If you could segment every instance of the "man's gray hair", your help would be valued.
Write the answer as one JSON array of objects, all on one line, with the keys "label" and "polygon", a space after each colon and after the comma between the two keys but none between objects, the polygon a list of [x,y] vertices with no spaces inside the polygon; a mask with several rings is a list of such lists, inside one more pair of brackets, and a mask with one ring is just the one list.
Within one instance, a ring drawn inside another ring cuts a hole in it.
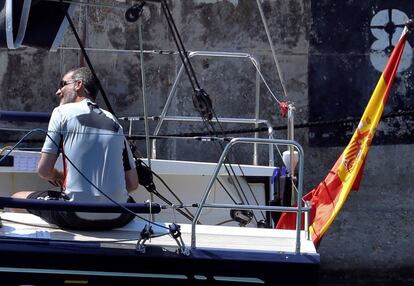
[{"label": "man's gray hair", "polygon": [[83,83],[86,95],[87,95],[93,100],[95,100],[97,96],[98,91],[98,87],[97,82],[91,71],[87,68],[86,67],[82,67],[80,68],[74,69],[69,72],[72,72],[72,76],[71,76],[73,80],[81,80]]}]

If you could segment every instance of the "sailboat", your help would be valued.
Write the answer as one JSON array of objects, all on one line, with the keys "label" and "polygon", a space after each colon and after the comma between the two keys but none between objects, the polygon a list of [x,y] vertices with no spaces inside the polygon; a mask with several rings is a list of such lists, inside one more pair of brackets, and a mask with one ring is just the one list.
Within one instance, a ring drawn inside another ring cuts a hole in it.
[{"label": "sailboat", "polygon": [[[251,66],[257,79],[256,85],[263,85],[271,92],[257,58],[248,52],[210,51],[186,51],[167,1],[135,1],[132,5],[119,0],[101,4],[88,1],[4,1],[0,2],[3,13],[0,22],[3,32],[0,46],[18,51],[21,46],[30,46],[51,50],[59,50],[66,30],[71,29],[73,34],[77,33],[71,20],[77,7],[91,5],[97,7],[124,9],[126,22],[135,23],[140,21],[148,5],[157,6],[165,17],[176,47],[175,51],[143,50],[142,23],[137,24],[140,48],[132,52],[140,56],[142,83],[147,82],[143,55],[166,57],[170,56],[181,60],[160,114],[150,117],[146,104],[152,104],[145,96],[146,84],[142,84],[144,115],[120,116],[119,120],[129,126],[127,138],[144,140],[146,155],[140,157],[138,165],[142,167],[141,190],[133,195],[137,203],[121,204],[72,204],[55,201],[42,202],[9,198],[16,191],[52,188],[37,176],[37,164],[40,157],[39,151],[20,148],[21,142],[2,150],[0,162],[1,179],[0,204],[4,209],[0,216],[2,224],[0,231],[0,270],[3,280],[15,285],[30,284],[40,285],[73,284],[100,285],[104,284],[143,285],[174,283],[181,285],[235,285],[304,283],[317,285],[320,258],[315,246],[315,234],[319,235],[316,225],[309,220],[316,205],[310,205],[303,197],[303,172],[305,160],[303,149],[293,136],[294,104],[278,102],[287,116],[288,139],[276,139],[270,120],[260,118],[260,114],[256,108],[253,118],[217,117],[207,90],[203,89],[191,64],[194,59],[205,58],[240,60]],[[95,212],[116,212],[133,211],[138,217],[127,226],[109,231],[77,231],[60,229],[31,214],[9,212],[8,208],[29,208]],[[195,160],[158,159],[162,140],[162,146],[171,139],[215,143],[220,154],[216,162],[202,162]],[[175,100],[180,84],[186,77],[192,92],[192,107],[198,116],[188,116],[189,112],[183,111],[183,115],[170,115],[171,103]],[[224,123],[245,125],[262,126],[267,134],[261,138],[257,131],[253,137],[225,137],[219,126]],[[190,134],[167,134],[162,132],[166,122],[188,122],[205,126],[207,131]],[[2,111],[1,120],[12,121],[48,122],[49,113]],[[252,163],[236,163],[233,151],[241,146],[246,147],[253,156]],[[291,229],[276,229],[280,213],[296,213]],[[79,47],[64,48],[81,51],[88,66],[92,64],[88,58],[88,52],[117,52],[106,49],[92,49],[84,47],[78,38]],[[135,134],[133,126],[141,121],[145,123],[144,134]],[[256,93],[252,102],[257,106],[261,88],[256,86]],[[45,21],[51,30],[40,37]],[[148,126],[153,119],[155,127],[151,135]],[[103,98],[108,110],[112,111],[108,100]],[[27,135],[42,131],[38,129],[31,129]],[[261,146],[267,152],[258,152]],[[334,216],[328,216],[330,224]],[[322,233],[327,229],[324,223]]]}]

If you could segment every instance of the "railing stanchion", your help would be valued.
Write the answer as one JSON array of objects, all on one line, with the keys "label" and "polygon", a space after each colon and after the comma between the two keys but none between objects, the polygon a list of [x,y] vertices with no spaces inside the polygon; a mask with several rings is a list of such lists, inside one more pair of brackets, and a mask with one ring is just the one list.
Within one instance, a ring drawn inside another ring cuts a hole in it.
[{"label": "railing stanchion", "polygon": [[[203,208],[232,208],[271,211],[295,212],[297,214],[296,225],[296,235],[295,254],[300,254],[301,236],[301,222],[302,212],[309,212],[310,208],[306,205],[302,206],[303,181],[304,159],[304,154],[303,149],[296,141],[291,140],[256,138],[233,138],[226,146],[217,164],[206,189],[198,206],[197,211],[192,222],[191,233],[191,247],[196,249],[196,225],[200,217]],[[272,145],[285,145],[293,147],[298,151],[299,159],[299,171],[297,176],[298,180],[298,198],[296,207],[268,206],[239,205],[235,204],[228,204],[206,203],[212,188],[222,166],[230,150],[234,145],[243,143],[256,144],[254,143]]]}]

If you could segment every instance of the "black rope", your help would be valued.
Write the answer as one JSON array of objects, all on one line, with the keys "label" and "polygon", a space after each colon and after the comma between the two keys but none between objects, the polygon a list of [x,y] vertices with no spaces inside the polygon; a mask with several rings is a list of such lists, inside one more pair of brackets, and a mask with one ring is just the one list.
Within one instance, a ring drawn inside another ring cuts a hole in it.
[{"label": "black rope", "polygon": [[234,204],[238,204],[236,200],[235,200],[231,194],[227,189],[223,183],[222,183],[220,179],[217,178],[218,183],[220,184],[223,189],[227,194],[233,202]]},{"label": "black rope", "polygon": [[[244,193],[240,183],[236,175],[234,170],[231,165],[228,158],[226,158],[224,163],[223,165],[226,171],[229,176],[229,178],[237,193],[239,197],[239,198],[243,204],[247,204],[243,201],[242,193],[247,202],[248,202],[246,195]],[[218,133],[214,128],[212,122],[207,120],[203,117],[203,123],[207,129],[209,133],[210,137],[212,135],[217,135]],[[219,123],[217,116],[215,114],[214,109],[212,109],[212,113],[213,113],[219,125],[220,125],[220,121]],[[224,151],[224,147],[220,141],[219,144],[221,148],[221,153],[223,149]],[[218,152],[220,152],[219,145],[218,147],[215,143],[214,145],[217,149]],[[230,199],[233,199],[230,195],[225,188],[226,193],[230,196]],[[233,172],[228,171],[230,166],[230,170]],[[215,179],[218,180],[218,177]],[[256,222],[257,220],[255,216]]]},{"label": "black rope", "polygon": [[[197,140],[210,139],[225,139],[229,140],[232,138],[220,137],[205,137],[210,135],[210,133],[202,132],[187,132],[185,133],[171,133],[156,135],[151,135],[149,139],[171,139],[171,137],[175,137],[179,138],[188,137],[188,139]],[[353,118],[344,119],[328,121],[318,121],[302,123],[294,125],[295,129],[323,126],[340,125],[351,124],[359,122],[360,118],[353,117]],[[242,129],[236,129],[224,130],[223,134],[225,135],[262,132],[267,132],[269,127],[258,127],[260,128]],[[381,121],[385,119],[397,117],[414,116],[414,110],[403,110],[405,111],[392,112],[382,116]],[[27,132],[27,129],[8,129],[0,128],[0,132]],[[132,135],[130,136],[126,136],[127,139],[132,140],[141,140],[145,138],[145,135]],[[24,141],[27,143],[43,143],[43,140],[39,139],[29,139]],[[277,126],[272,126],[273,130],[284,130],[288,129],[286,125],[281,125]],[[0,142],[11,142],[13,141],[7,140],[0,140]]]},{"label": "black rope", "polygon": [[[175,198],[179,203],[183,206],[184,204],[181,200],[172,190],[168,185],[158,174],[151,170],[151,171],[155,177],[156,176],[160,181]],[[186,218],[190,219],[191,222],[195,216],[189,211],[187,207],[182,207],[185,210],[189,217],[186,216]],[[171,202],[170,205],[171,206],[172,206]],[[198,223],[202,224],[201,222]],[[178,208],[177,211],[179,210]]]},{"label": "black rope", "polygon": [[[62,155],[67,161],[78,173],[84,179],[95,189],[106,198],[113,203],[122,209],[138,218],[139,218],[151,224],[158,226],[162,228],[169,229],[163,225],[150,221],[139,215],[128,208],[117,202],[109,196],[93,183],[66,155],[67,154],[62,153]],[[46,135],[51,141],[55,146],[59,147],[59,146],[48,133],[48,131],[41,129],[32,129],[23,136],[15,145],[11,147],[5,155],[0,159],[0,163],[28,137],[32,134],[36,132],[40,132]]]},{"label": "black rope", "polygon": [[96,74],[96,73],[90,60],[88,55],[78,34],[74,24],[63,2],[63,0],[60,0],[61,6],[62,11],[64,12],[69,24],[78,44],[82,53],[91,72],[98,86],[99,90],[108,109],[108,111],[115,115],[115,113],[108,99],[100,81]]},{"label": "black rope", "polygon": [[190,82],[193,92],[193,98],[192,98],[194,107],[200,112],[202,118],[208,120],[212,120],[212,105],[211,100],[209,96],[205,90],[201,88],[198,81],[189,57],[182,40],[179,32],[176,25],[173,17],[166,0],[161,0],[161,6],[169,27],[183,65],[186,73]]},{"label": "black rope", "polygon": [[[228,157],[225,158],[225,161],[229,163],[229,166],[236,181],[240,189],[242,194],[248,205],[250,205],[250,203],[241,185],[231,164],[229,157],[230,156],[231,156],[233,161],[236,161],[235,158],[233,151],[232,153],[231,151]],[[213,108],[211,108],[212,113],[217,122],[219,126],[220,132],[221,132],[223,136],[225,136],[224,131],[224,129],[221,123],[218,119],[218,117]],[[251,194],[256,202],[257,205],[259,205],[258,201],[249,183],[247,181],[246,183]],[[245,178],[246,177],[239,163],[237,163],[238,166],[241,172],[243,178]],[[219,145],[221,146],[222,152],[224,151],[224,147],[222,141],[218,141]],[[254,212],[253,211],[253,215],[256,222],[258,222],[258,220]],[[265,215],[264,215],[263,211],[260,211],[264,219],[265,219]],[[214,131],[214,127],[213,124],[209,124],[212,126],[212,127]],[[230,175],[230,177],[233,182],[233,179]],[[214,133],[218,135],[218,132]],[[226,167],[226,164],[223,165]],[[228,171],[229,175],[231,174]]]},{"label": "black rope", "polygon": [[168,25],[171,31],[172,36],[177,48],[178,52],[183,64],[191,85],[194,92],[198,89],[200,89],[200,87],[194,71],[191,63],[188,56],[187,52],[180,36],[174,20],[172,16],[171,12],[165,0],[162,0],[161,3],[162,10],[165,16]]},{"label": "black rope", "polygon": [[[160,176],[147,166],[153,175],[155,175],[171,194],[179,203],[179,204],[183,205],[183,202]],[[150,193],[152,193],[167,204],[171,206],[174,206],[174,204],[160,193],[159,192],[155,186],[153,190],[149,190]],[[185,207],[183,207],[184,211],[180,209],[176,209],[178,213],[179,213],[189,220],[189,221],[193,221],[194,217],[194,215]],[[203,223],[199,222],[197,223],[201,224]],[[141,163],[145,164],[144,162]]]},{"label": "black rope", "polygon": [[[153,175],[155,175],[171,194],[179,203],[179,204],[183,205],[183,202],[181,200],[168,185],[165,181],[144,162],[137,157],[136,153],[140,154],[135,146],[130,142],[129,142],[132,152],[134,158],[136,162],[136,167],[140,184],[146,188],[148,192],[153,194],[170,206],[175,206],[172,202],[160,193],[158,191],[153,179]],[[188,209],[184,207],[185,212],[180,209],[177,209],[177,212],[184,216],[190,221],[192,221],[194,217],[192,213]]]},{"label": "black rope", "polygon": [[[214,115],[215,119],[216,119],[223,137],[225,137],[224,129],[222,125],[218,119],[218,117],[215,112],[213,108],[212,107],[212,112]],[[258,199],[257,198],[248,182],[246,182],[249,190],[253,198],[257,205],[259,205]],[[246,178],[244,171],[242,169],[240,164],[238,162],[237,164],[239,169],[241,173],[243,178]],[[229,155],[233,158],[232,159],[233,161],[237,161],[235,160],[235,156],[233,151],[232,149]],[[250,204],[250,203],[243,191],[243,194],[248,204]],[[265,220],[266,219],[265,215],[263,211],[260,211],[260,212]],[[219,141],[219,143],[223,150],[224,152],[224,147],[221,141]],[[256,221],[257,223],[258,221],[253,211],[253,215]],[[235,173],[233,169],[233,173],[235,177]]]},{"label": "black rope", "polygon": [[[359,117],[351,117],[351,118],[335,120],[327,121],[317,121],[295,124],[293,128],[297,129],[314,127],[325,126],[335,126],[350,124],[348,125],[354,124],[359,122],[361,118]],[[187,132],[185,133],[174,133],[160,134],[156,136],[152,136],[151,139],[167,139],[170,137],[186,137],[194,139],[200,138],[204,136],[209,136],[211,133],[201,132]],[[269,128],[267,127],[257,127],[259,128],[241,129],[232,129],[226,130],[222,133],[224,136],[234,134],[238,134],[262,132],[268,132]],[[395,112],[391,112],[387,114],[382,116],[381,121],[384,121],[384,119],[409,116],[414,116],[414,109],[410,110],[406,110]],[[284,125],[271,126],[274,131],[286,130],[288,126]],[[143,137],[139,135],[132,135],[127,138],[134,140],[141,140]]]},{"label": "black rope", "polygon": [[[181,38],[170,10],[166,1],[162,0],[161,2],[161,6],[169,27],[180,56],[194,93],[195,98],[199,100],[197,105],[201,105],[201,109],[205,109],[203,111],[199,109],[202,118],[211,119],[211,113],[209,113],[212,109],[210,100],[207,93],[201,89],[184,45]],[[93,67],[85,50],[74,25],[66,9],[63,9],[79,46],[92,73],[96,80],[104,100],[110,112],[114,115],[114,112],[108,100],[100,82],[95,73]],[[247,198],[243,191],[232,167],[230,163],[229,166],[246,200]],[[213,133],[217,134],[213,125],[206,122],[208,120],[203,120],[206,125],[212,128]],[[161,199],[165,201],[165,198],[161,196],[157,191],[155,194]],[[60,0],[63,8],[64,8],[63,0]],[[230,175],[226,165],[224,165],[227,171]],[[224,149],[223,145],[220,142],[220,146]],[[220,124],[221,131],[224,132],[222,127]],[[217,120],[217,116],[214,114]],[[210,129],[209,132],[211,134]]]},{"label": "black rope", "polygon": [[[63,0],[60,0],[61,6],[73,32],[79,46],[83,55],[92,74],[96,81],[104,101],[107,107],[109,112],[116,116],[114,111],[108,99],[100,81],[96,74],[92,64],[80,38],[68,12],[63,3]],[[166,203],[172,205],[172,203],[157,191],[154,192],[154,194]],[[177,211],[180,213],[191,221],[193,217],[185,213],[180,210]],[[163,182],[169,191],[176,197],[175,193]],[[191,66],[191,63],[188,61],[192,71],[194,73]],[[185,49],[184,50],[185,55],[188,60]],[[165,5],[169,13],[168,7],[165,3]],[[176,31],[176,28],[174,23],[174,27]],[[196,82],[196,83],[198,87],[198,82]],[[182,44],[180,37],[179,39]]]}]

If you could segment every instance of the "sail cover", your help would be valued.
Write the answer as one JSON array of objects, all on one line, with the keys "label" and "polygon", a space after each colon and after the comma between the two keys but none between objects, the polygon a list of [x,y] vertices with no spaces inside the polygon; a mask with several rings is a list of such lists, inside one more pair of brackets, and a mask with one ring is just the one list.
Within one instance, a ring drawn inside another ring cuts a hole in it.
[{"label": "sail cover", "polygon": [[11,49],[16,49],[22,46],[29,46],[52,50],[56,50],[63,40],[64,33],[68,27],[68,23],[65,17],[65,10],[71,15],[75,8],[73,4],[62,4],[58,2],[53,2],[42,0],[0,0],[0,47]]}]

